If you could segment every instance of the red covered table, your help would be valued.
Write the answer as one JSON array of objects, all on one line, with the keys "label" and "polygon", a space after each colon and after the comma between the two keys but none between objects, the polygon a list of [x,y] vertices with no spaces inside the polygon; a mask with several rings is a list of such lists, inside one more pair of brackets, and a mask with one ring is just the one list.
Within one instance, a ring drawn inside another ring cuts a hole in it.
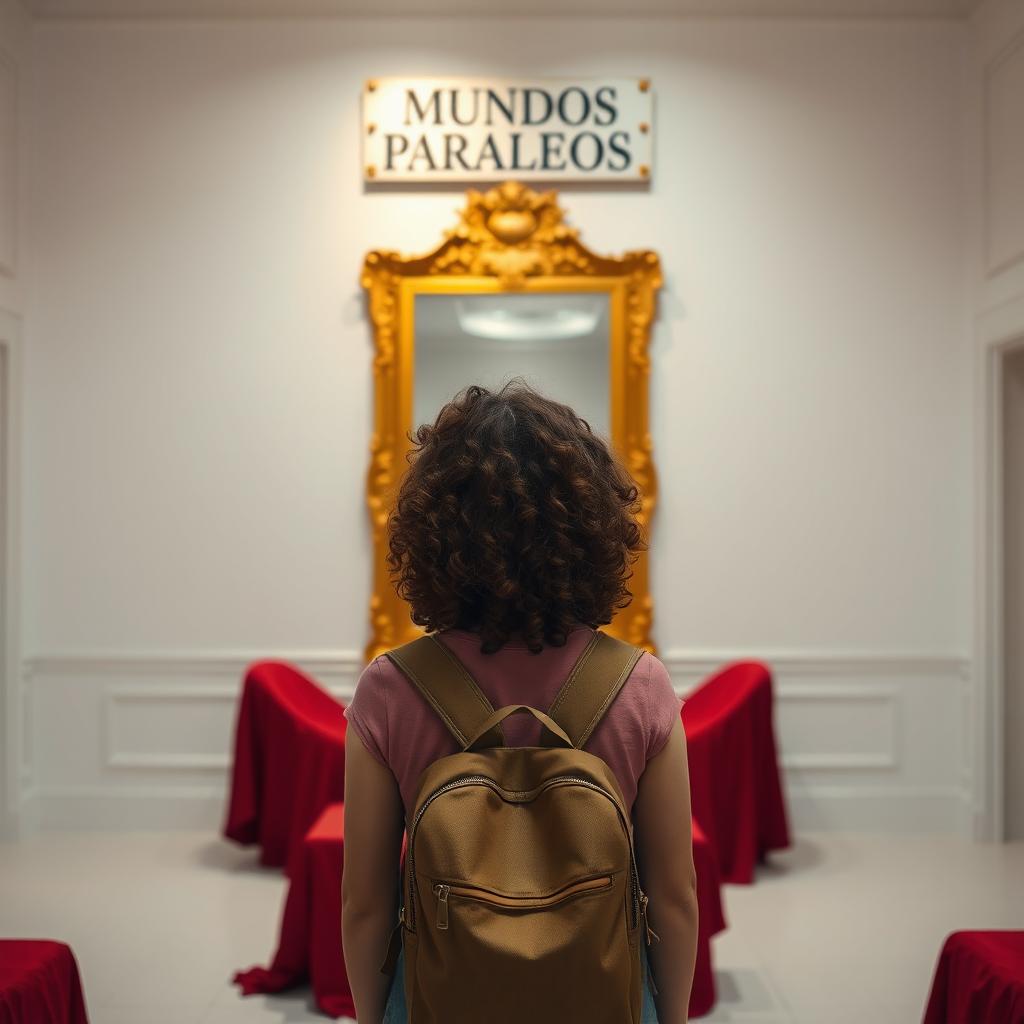
[{"label": "red covered table", "polygon": [[751,660],[729,664],[702,684],[686,699],[681,713],[687,739],[693,815],[716,850],[723,882],[748,883],[753,880],[754,865],[769,851],[790,846],[790,836],[778,765],[773,720],[772,676],[766,665]]},{"label": "red covered table", "polygon": [[334,803],[324,809],[297,849],[290,866],[290,882],[283,912],[278,948],[269,968],[255,967],[236,973],[233,980],[242,988],[243,995],[278,992],[309,979],[319,1008],[331,1016],[356,1016],[344,962],[341,929],[341,881],[344,858],[343,804]]},{"label": "red covered table", "polygon": [[952,933],[947,939],[940,954],[924,1019],[926,1024],[1024,1024],[1024,931],[961,931]]},{"label": "red covered table", "polygon": [[263,865],[281,866],[287,864],[291,852],[327,804],[344,799],[344,747],[347,722],[343,715],[343,705],[297,668],[281,661],[263,661],[252,664],[246,673],[236,724],[231,796],[222,834],[244,845],[260,844]]},{"label": "red covered table", "polygon": [[[269,968],[253,967],[235,974],[233,981],[241,987],[243,995],[278,992],[309,979],[318,1007],[332,1017],[356,1015],[345,968],[341,932],[341,882],[344,860],[343,804],[333,804],[324,809],[297,852],[290,869],[290,883],[283,913],[278,947]],[[715,997],[710,944],[711,937],[726,928],[722,907],[716,857],[711,845],[695,821],[693,847],[698,886],[699,917],[698,954],[690,1006],[691,1016],[700,1016],[713,1008]]]},{"label": "red covered table", "polygon": [[0,1024],[88,1024],[84,998],[76,960],[69,946],[63,943],[49,940],[0,940]]}]

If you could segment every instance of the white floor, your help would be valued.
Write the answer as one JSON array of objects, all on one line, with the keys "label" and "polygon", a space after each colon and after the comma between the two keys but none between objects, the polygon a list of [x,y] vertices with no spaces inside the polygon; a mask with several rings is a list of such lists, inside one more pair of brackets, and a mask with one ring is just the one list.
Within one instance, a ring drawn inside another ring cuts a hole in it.
[{"label": "white floor", "polygon": [[[946,933],[959,928],[1024,927],[1024,844],[981,846],[950,838],[805,835],[794,850],[776,857],[754,886],[725,888],[729,930],[714,941],[720,1004],[706,1021],[754,1024],[908,1024],[920,1020],[936,956]],[[0,937],[55,937],[71,943],[79,960],[92,1024],[274,1024],[330,1020],[313,1010],[308,989],[282,996],[241,998],[228,981],[234,969],[268,961],[274,946],[285,882],[279,873],[255,867],[253,854],[200,833],[43,833],[19,843],[0,843]]]}]

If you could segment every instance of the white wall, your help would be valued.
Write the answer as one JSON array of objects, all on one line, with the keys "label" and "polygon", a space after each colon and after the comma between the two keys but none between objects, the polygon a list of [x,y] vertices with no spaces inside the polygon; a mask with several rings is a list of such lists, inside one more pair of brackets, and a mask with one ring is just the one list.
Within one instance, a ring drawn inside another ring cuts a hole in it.
[{"label": "white wall", "polygon": [[656,157],[650,193],[564,192],[564,206],[596,251],[657,248],[668,275],[653,345],[653,432],[662,491],[653,546],[657,642],[681,689],[727,656],[769,657],[779,673],[781,729],[798,824],[955,828],[971,778],[965,743],[971,606],[971,399],[960,78],[967,29],[961,22],[711,20],[407,20],[38,24],[32,231],[37,254],[27,389],[25,648],[32,709],[30,798],[44,822],[209,820],[219,805],[234,691],[246,658],[281,652],[315,667],[343,694],[355,678],[367,632],[368,526],[362,500],[371,414],[370,340],[357,279],[367,248],[429,249],[453,222],[459,193],[362,193],[357,101],[364,78],[393,74],[646,74],[656,89]]},{"label": "white wall", "polygon": [[18,0],[0,0],[0,836],[17,831],[21,801],[23,744],[19,610],[19,524],[20,392],[23,321],[27,300],[27,275],[26,188],[28,164],[27,128],[30,89],[31,39],[30,22]]},{"label": "white wall", "polygon": [[24,312],[26,283],[25,266],[26,245],[24,217],[25,211],[22,192],[26,185],[27,147],[24,143],[29,90],[29,70],[31,49],[30,22],[18,0],[0,0],[0,308],[20,315]]},{"label": "white wall", "polygon": [[977,474],[975,480],[975,625],[974,666],[976,721],[973,733],[971,758],[976,781],[973,814],[977,835],[998,838],[1003,832],[1002,774],[1004,769],[1003,637],[1019,630],[1019,623],[1004,618],[1001,596],[1004,561],[1000,467],[1002,463],[1001,440],[1002,357],[1014,347],[1024,344],[1024,33],[1024,6],[1014,0],[986,0],[972,18],[969,31],[964,96],[969,222],[966,268],[971,283],[970,332],[975,342],[975,435]]},{"label": "white wall", "polygon": [[983,312],[1024,297],[1024,136],[1019,128],[1024,117],[1024,7],[1013,0],[987,0],[974,15],[970,26],[967,68],[971,194],[971,221],[969,261],[975,311]]}]

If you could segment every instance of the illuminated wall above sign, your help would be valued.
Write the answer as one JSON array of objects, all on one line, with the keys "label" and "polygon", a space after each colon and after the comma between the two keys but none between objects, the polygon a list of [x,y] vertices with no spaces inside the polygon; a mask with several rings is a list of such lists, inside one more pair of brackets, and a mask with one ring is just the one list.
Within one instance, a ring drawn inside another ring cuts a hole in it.
[{"label": "illuminated wall above sign", "polygon": [[492,181],[502,179],[648,182],[650,176],[653,131],[651,90],[647,79],[419,79],[387,78],[368,81],[363,94],[364,181],[406,183]]}]

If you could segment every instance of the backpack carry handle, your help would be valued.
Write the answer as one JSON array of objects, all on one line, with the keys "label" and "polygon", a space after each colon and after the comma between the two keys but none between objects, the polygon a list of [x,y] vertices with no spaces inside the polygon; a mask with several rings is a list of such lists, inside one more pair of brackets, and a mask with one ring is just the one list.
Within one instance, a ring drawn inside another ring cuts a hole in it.
[{"label": "backpack carry handle", "polygon": [[499,745],[492,738],[487,742],[482,742],[488,733],[510,715],[520,712],[526,712],[534,716],[543,726],[542,738],[546,732],[547,737],[553,738],[558,743],[544,743],[545,746],[561,745],[570,748],[574,747],[572,740],[564,730],[548,715],[530,706],[521,704],[505,706],[495,711],[477,728],[462,750],[466,752]]}]

